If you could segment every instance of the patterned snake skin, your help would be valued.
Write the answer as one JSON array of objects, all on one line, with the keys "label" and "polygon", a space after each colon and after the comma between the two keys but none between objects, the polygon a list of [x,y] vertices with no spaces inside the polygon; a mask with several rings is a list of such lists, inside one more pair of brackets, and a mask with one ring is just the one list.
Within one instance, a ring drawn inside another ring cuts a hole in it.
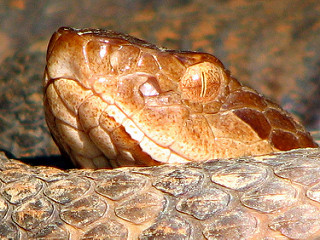
[{"label": "patterned snake skin", "polygon": [[180,239],[196,240],[203,239],[320,239],[320,152],[318,148],[313,149],[309,148],[268,155],[254,158],[250,157],[180,165],[167,165],[145,168],[137,167],[118,170],[77,170],[66,172],[55,168],[39,167],[31,167],[17,161],[13,161],[1,156],[0,175],[1,182],[0,213],[0,236],[5,239],[167,239],[175,240]]},{"label": "patterned snake skin", "polygon": [[[0,168],[0,237],[7,239],[318,239],[320,235],[320,150],[307,132],[284,111],[249,88],[242,86],[225,71],[222,64],[212,55],[167,51],[128,36],[107,32],[61,28],[53,37],[49,46],[45,79],[45,100],[47,123],[62,152],[69,154],[72,160],[80,166],[94,168],[124,165],[156,165],[165,163],[188,163],[183,165],[175,164],[150,167],[132,167],[110,170],[76,170],[66,171],[45,167],[32,167],[1,155]],[[180,128],[175,133],[176,139],[165,138],[164,129],[171,131],[180,123],[174,115],[166,126],[159,116],[169,113],[160,111],[153,115],[149,111],[158,107],[163,103],[171,114],[183,116],[185,131]],[[96,68],[86,69],[81,62],[97,62],[107,54],[110,60]],[[161,70],[155,79],[148,71],[152,62],[151,55],[156,58]],[[145,98],[144,102],[149,108],[140,108],[138,97],[132,102],[127,92],[133,92]],[[140,62],[138,74],[131,74],[132,64]],[[137,48],[140,57],[144,54],[145,61],[135,59],[134,52]],[[126,85],[131,79],[139,83],[138,87]],[[186,69],[179,73],[177,68],[182,62]],[[182,80],[178,84],[172,81],[179,75]],[[189,111],[189,115],[181,110],[181,103]],[[112,71],[108,76],[98,74],[107,70]],[[201,137],[205,132],[214,134],[207,138]],[[249,154],[261,154],[255,157],[242,157]],[[228,136],[227,127],[235,130]],[[153,125],[151,130],[142,120]],[[201,124],[203,114],[207,124]],[[272,153],[280,150],[289,150],[284,152]],[[121,58],[125,52],[131,53]],[[102,144],[102,140],[112,145]],[[117,96],[116,102],[111,96]],[[223,159],[207,161],[214,158]],[[290,150],[305,147],[311,148]]]}]

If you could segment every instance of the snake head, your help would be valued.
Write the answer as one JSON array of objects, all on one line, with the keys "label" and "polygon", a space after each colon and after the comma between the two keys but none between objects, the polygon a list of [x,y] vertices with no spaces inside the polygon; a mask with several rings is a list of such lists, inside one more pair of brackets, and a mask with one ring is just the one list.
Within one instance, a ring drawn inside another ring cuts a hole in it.
[{"label": "snake head", "polygon": [[261,154],[303,147],[317,147],[311,137],[300,124],[294,121],[292,117],[278,106],[255,91],[241,84],[233,78],[216,57],[205,53],[176,51],[159,48],[142,40],[126,35],[107,30],[60,28],[51,38],[47,53],[47,63],[44,80],[44,104],[48,126],[60,148],[71,156],[74,162],[86,167],[102,167],[124,165],[152,165],[166,163],[183,163],[193,161],[204,161],[209,159]]}]

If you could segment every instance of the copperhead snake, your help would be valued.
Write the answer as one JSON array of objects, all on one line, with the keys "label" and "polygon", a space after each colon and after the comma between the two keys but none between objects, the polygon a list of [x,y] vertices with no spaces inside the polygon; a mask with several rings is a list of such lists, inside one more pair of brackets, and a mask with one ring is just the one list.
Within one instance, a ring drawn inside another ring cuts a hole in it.
[{"label": "copperhead snake", "polygon": [[[0,228],[0,236],[20,238],[85,239],[313,239],[320,236],[320,202],[318,185],[320,181],[320,152],[317,145],[303,127],[279,106],[248,87],[242,85],[227,71],[219,60],[210,54],[168,50],[127,35],[105,30],[61,28],[51,37],[47,53],[47,64],[44,76],[44,104],[47,123],[55,141],[63,154],[68,154],[75,165],[90,169],[125,167],[112,170],[82,170],[67,172],[52,168],[38,167],[34,168],[2,157],[0,215],[4,220]],[[17,182],[18,178],[27,179],[23,186]]]}]

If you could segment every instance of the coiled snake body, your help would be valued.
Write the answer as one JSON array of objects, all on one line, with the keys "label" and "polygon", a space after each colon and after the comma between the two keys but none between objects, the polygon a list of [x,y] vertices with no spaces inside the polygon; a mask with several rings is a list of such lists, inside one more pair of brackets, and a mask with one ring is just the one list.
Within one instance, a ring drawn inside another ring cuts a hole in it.
[{"label": "coiled snake body", "polygon": [[209,54],[166,50],[130,36],[102,30],[61,28],[53,35],[48,48],[44,84],[44,102],[47,124],[62,153],[68,154],[74,163],[85,168],[101,168],[123,166],[141,166],[107,170],[77,170],[67,172],[52,168],[30,166],[2,157],[0,177],[1,181],[0,216],[0,236],[15,239],[186,239],[311,239],[320,237],[320,200],[319,196],[320,168],[320,151],[308,132],[287,113],[278,106],[248,87],[243,86],[226,71],[218,59]]}]

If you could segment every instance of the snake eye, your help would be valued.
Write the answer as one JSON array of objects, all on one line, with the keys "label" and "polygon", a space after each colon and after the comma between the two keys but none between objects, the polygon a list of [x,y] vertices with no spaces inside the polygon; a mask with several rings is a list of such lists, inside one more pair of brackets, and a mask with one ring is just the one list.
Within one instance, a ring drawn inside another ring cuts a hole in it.
[{"label": "snake eye", "polygon": [[225,83],[225,78],[223,74],[223,70],[221,67],[217,66],[213,63],[207,62],[201,62],[203,63],[196,64],[192,66],[188,67],[184,75],[183,75],[179,84],[181,90],[184,98],[194,102],[201,102],[203,103],[211,101],[217,98],[221,90]]},{"label": "snake eye", "polygon": [[160,94],[161,90],[158,82],[156,78],[154,77],[149,77],[147,81],[140,85],[139,89],[142,95],[146,97],[156,96]]}]

